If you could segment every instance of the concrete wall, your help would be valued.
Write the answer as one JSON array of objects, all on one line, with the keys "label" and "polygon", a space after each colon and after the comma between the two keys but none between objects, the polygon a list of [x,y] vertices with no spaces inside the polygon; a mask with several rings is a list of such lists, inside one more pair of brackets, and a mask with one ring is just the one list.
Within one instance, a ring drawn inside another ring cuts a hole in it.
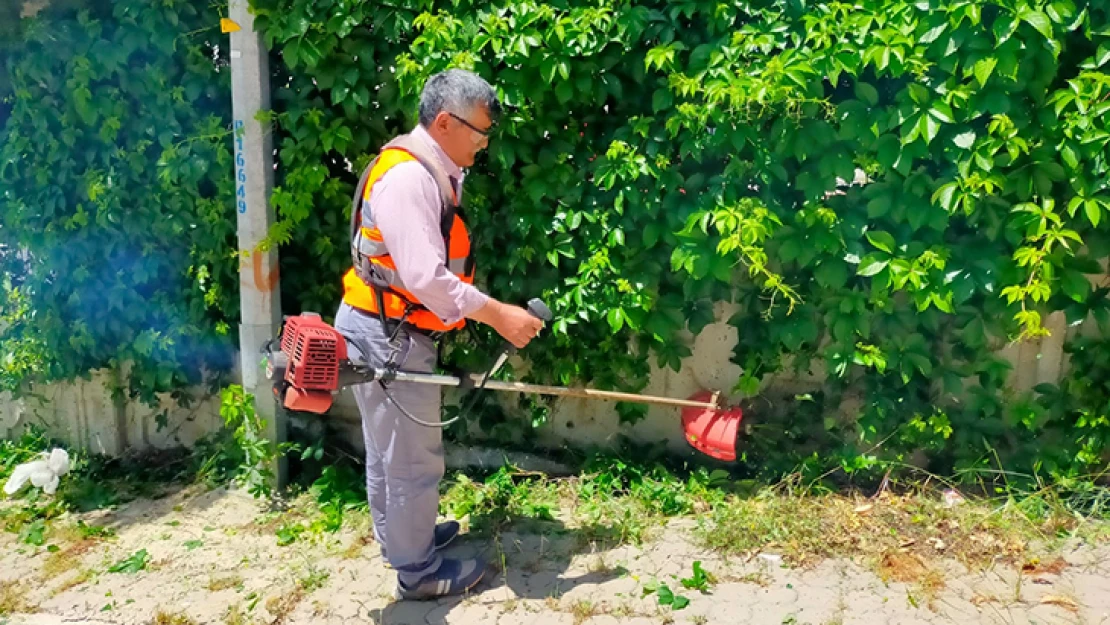
[{"label": "concrete wall", "polygon": [[[16,436],[27,424],[39,424],[64,442],[114,457],[133,450],[159,449],[193,445],[204,434],[218,430],[221,423],[218,397],[204,397],[189,408],[178,407],[169,397],[162,398],[161,405],[155,409],[138,402],[127,402],[113,397],[111,376],[106,370],[91,373],[88,379],[39,387],[33,396],[14,400],[8,394],[0,394],[0,436]],[[156,417],[164,411],[166,427],[159,429]]]}]

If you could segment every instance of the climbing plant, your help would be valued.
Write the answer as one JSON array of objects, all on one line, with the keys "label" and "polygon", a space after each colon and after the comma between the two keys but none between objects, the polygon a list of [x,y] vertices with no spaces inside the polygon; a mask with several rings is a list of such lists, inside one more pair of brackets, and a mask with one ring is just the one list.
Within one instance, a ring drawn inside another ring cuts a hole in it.
[{"label": "climbing plant", "polygon": [[19,390],[28,379],[69,379],[106,366],[117,371],[120,391],[151,402],[157,392],[175,392],[202,381],[202,372],[219,372],[230,367],[234,347],[226,333],[237,312],[233,193],[226,52],[219,52],[218,19],[195,3],[173,0],[151,3],[126,0],[118,2],[58,3],[19,23],[17,42],[4,45],[5,79],[10,80],[0,141],[0,263],[4,276],[0,312],[0,390]]},{"label": "climbing plant", "polygon": [[[1066,477],[1105,466],[1110,425],[1098,335],[1110,326],[1104,263],[1110,254],[1108,182],[1110,19],[1103,3],[1072,0],[764,1],[755,3],[458,1],[255,0],[256,24],[270,49],[279,182],[272,199],[280,219],[269,239],[281,247],[283,310],[334,312],[347,263],[347,210],[356,177],[380,144],[413,126],[420,88],[430,74],[454,65],[474,69],[498,87],[506,112],[464,188],[485,290],[506,301],[547,298],[558,320],[527,354],[534,380],[635,390],[645,386],[651,364],[678,369],[691,351],[691,338],[715,320],[737,327],[738,392],[753,398],[744,462],[767,473],[826,467],[831,459],[853,473],[910,461],[943,471],[1002,465]],[[20,22],[19,43],[1,49],[10,88],[2,104],[0,263],[4,264],[1,380],[9,388],[28,376],[66,379],[95,367],[134,363],[124,385],[138,397],[191,384],[202,366],[226,366],[237,309],[226,47],[216,28],[220,11],[176,0],[152,4],[127,1],[60,10]],[[1084,327],[1069,345],[1072,367],[1066,380],[1025,397],[1014,393],[1002,346],[1045,336],[1052,314]],[[476,369],[497,343],[485,327],[455,337],[444,352],[448,362]],[[761,401],[776,377],[811,372],[826,380],[816,392]],[[543,422],[544,407],[525,401],[529,428]],[[621,406],[621,419],[632,424],[644,415],[639,406]],[[489,410],[488,431],[507,431],[500,412]]]},{"label": "climbing plant", "polygon": [[[507,109],[486,153],[465,184],[485,289],[509,301],[544,295],[557,311],[553,331],[528,353],[535,378],[634,389],[645,384],[649,362],[678,369],[692,337],[715,319],[715,304],[733,301],[739,340],[734,360],[745,369],[736,390],[758,396],[774,375],[814,371],[828,375],[821,392],[787,401],[780,417],[747,443],[749,463],[776,472],[838,458],[852,472],[926,452],[933,468],[973,468],[1014,462],[1059,474],[1084,472],[1106,461],[1106,419],[1085,421],[1009,392],[1009,365],[996,353],[1009,342],[1045,336],[1047,315],[1061,311],[1069,321],[1108,326],[1106,287],[1098,282],[1108,251],[1107,127],[1110,20],[1102,3],[1067,0],[832,2],[769,0],[762,2],[400,2],[370,5],[343,1],[257,0],[258,23],[280,69],[275,121],[284,176],[275,198],[283,223],[274,233],[297,264],[311,258],[314,271],[297,297],[302,306],[330,311],[339,300],[339,276],[346,268],[344,228],[349,194],[361,168],[384,139],[413,125],[419,91],[429,75],[453,65],[473,69],[496,85]],[[1046,436],[1079,428],[1099,433],[1081,440],[1052,437],[1053,452],[1041,449]],[[450,354],[463,363],[476,352],[461,340]],[[854,401],[858,408],[847,422],[829,416]],[[1106,415],[1105,396],[1091,391],[1088,398]],[[635,423],[643,411],[625,406],[621,417]]]}]

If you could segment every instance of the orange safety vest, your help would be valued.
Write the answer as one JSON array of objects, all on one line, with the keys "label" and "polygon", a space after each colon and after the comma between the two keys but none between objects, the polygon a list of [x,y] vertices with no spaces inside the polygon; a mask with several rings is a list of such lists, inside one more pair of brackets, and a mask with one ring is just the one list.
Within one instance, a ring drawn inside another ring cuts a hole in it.
[{"label": "orange safety vest", "polygon": [[[405,288],[380,232],[370,215],[369,202],[374,184],[396,165],[414,160],[420,162],[436,181],[442,200],[441,234],[444,238],[448,269],[467,284],[474,284],[474,262],[468,230],[462,218],[457,195],[446,173],[439,164],[436,156],[418,139],[410,135],[404,135],[385,145],[363,174],[352,201],[351,238],[352,267],[343,277],[344,301],[352,307],[382,317],[380,304],[384,306],[385,317],[392,320],[404,320],[420,329],[431,332],[443,332],[464,327],[465,319],[448,326],[419,302],[417,297]],[[405,318],[406,306],[410,310]]]}]

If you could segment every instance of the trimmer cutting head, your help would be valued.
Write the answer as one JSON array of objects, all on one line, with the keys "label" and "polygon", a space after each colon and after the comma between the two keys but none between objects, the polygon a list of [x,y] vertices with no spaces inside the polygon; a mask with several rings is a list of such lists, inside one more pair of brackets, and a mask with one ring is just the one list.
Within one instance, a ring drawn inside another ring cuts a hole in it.
[{"label": "trimmer cutting head", "polygon": [[[738,407],[722,407],[714,408],[688,407],[682,409],[682,424],[687,441],[698,451],[716,459],[730,462],[736,460],[736,454],[739,426],[742,419],[742,410]],[[719,394],[709,391],[702,391],[691,396],[689,400],[715,403]]]}]

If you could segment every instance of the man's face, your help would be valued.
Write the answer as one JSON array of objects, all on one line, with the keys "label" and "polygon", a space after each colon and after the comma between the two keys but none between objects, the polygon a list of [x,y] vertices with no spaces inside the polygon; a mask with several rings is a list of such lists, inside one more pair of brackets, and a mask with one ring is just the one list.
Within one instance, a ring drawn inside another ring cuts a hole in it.
[{"label": "man's face", "polygon": [[455,113],[441,112],[436,118],[434,124],[439,132],[437,139],[444,150],[457,165],[464,168],[473,166],[477,153],[487,147],[489,140],[486,134],[493,126],[487,109],[483,106],[478,106],[465,113]]}]

